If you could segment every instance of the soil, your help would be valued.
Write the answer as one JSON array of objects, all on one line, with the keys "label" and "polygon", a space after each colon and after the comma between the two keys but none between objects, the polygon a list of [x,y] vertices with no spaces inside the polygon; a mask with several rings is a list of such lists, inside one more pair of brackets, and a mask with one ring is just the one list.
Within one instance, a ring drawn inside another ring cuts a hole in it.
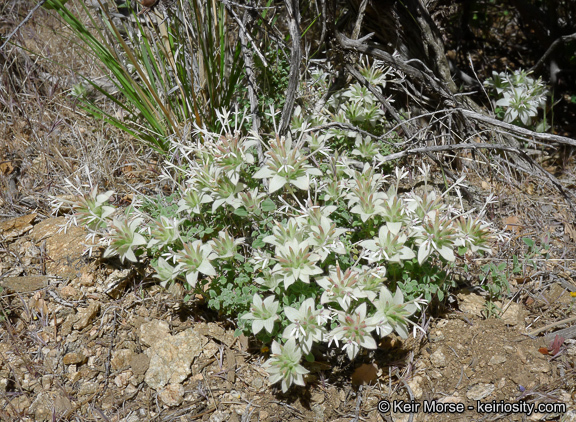
[{"label": "soil", "polygon": [[[147,269],[83,254],[90,241],[81,227],[63,228],[65,217],[52,215],[49,194],[63,194],[63,179],[76,177],[86,183],[82,163],[87,163],[96,184],[124,193],[115,197],[117,205],[130,203],[132,189],[160,194],[155,161],[124,145],[118,132],[79,120],[76,112],[59,106],[55,93],[44,93],[45,108],[33,102],[21,105],[10,117],[0,133],[0,403],[0,421],[212,421],[391,421],[576,420],[576,329],[571,328],[575,321],[576,233],[573,214],[562,195],[534,177],[512,182],[470,176],[466,182],[481,200],[493,192],[497,201],[487,214],[499,234],[493,242],[494,255],[469,261],[455,272],[460,284],[443,305],[423,316],[418,330],[406,340],[391,336],[380,343],[377,351],[363,353],[352,362],[343,354],[320,356],[314,363],[307,363],[306,387],[293,388],[286,394],[268,383],[262,364],[268,357],[268,350],[245,336],[234,337],[234,323],[209,311],[200,298],[184,302],[185,291],[177,284],[166,290],[153,283]],[[480,282],[484,265],[504,263],[509,291],[503,293],[503,303],[490,303]],[[571,192],[575,192],[576,168],[570,154],[542,156],[539,161]],[[46,33],[34,33],[33,41],[54,43],[57,26]],[[530,406],[547,404],[538,412]],[[524,238],[535,242],[532,250]]]},{"label": "soil", "polygon": [[[487,302],[480,289],[469,288],[453,292],[451,308],[423,323],[427,330],[405,341],[392,337],[381,343],[377,351],[363,354],[351,363],[343,354],[308,364],[307,386],[282,394],[276,386],[269,386],[261,365],[267,357],[266,351],[243,336],[234,338],[234,325],[207,310],[199,299],[184,304],[184,291],[176,285],[166,291],[150,281],[145,268],[115,266],[113,262],[83,255],[87,243],[85,230],[74,226],[64,232],[65,217],[42,218],[33,213],[0,222],[2,241],[0,272],[2,329],[0,346],[1,420],[96,420],[125,421],[148,420],[262,421],[289,420],[409,420],[411,415],[402,411],[417,410],[414,420],[444,421],[451,409],[450,420],[568,420],[576,414],[575,398],[576,330],[561,331],[562,339],[554,344],[555,331],[569,326],[574,314],[573,258],[552,258],[556,255],[573,256],[573,242],[557,248],[564,240],[550,237],[549,257],[532,267],[527,264],[523,275],[510,278],[511,291],[504,304],[496,304],[506,312],[496,317],[486,318]],[[492,403],[525,405],[516,412],[486,409]],[[560,405],[550,411],[529,413],[529,405],[545,403]],[[379,406],[391,405],[396,412],[379,414]],[[525,219],[521,229],[531,232],[529,223]],[[539,328],[556,323],[553,327],[534,334]],[[508,253],[513,253],[513,241],[508,239]]]}]

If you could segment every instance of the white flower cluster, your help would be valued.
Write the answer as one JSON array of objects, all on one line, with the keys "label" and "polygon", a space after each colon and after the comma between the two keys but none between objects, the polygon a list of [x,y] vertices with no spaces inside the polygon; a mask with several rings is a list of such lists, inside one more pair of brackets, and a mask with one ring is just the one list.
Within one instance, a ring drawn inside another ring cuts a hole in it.
[{"label": "white flower cluster", "polygon": [[[162,215],[153,217],[135,209],[117,218],[106,202],[112,193],[98,195],[95,190],[75,206],[77,220],[96,229],[106,226],[107,255],[118,254],[122,260],[137,261],[141,255],[151,258],[156,277],[162,286],[179,279],[200,292],[223,272],[233,275],[237,263],[250,264],[254,274],[252,285],[259,292],[253,295],[251,310],[240,315],[241,321],[250,323],[254,335],[269,335],[272,340],[272,355],[266,365],[273,382],[281,381],[284,392],[293,384],[303,385],[306,371],[299,363],[303,355],[309,355],[315,343],[326,342],[343,348],[352,360],[362,348],[376,349],[375,335],[383,337],[394,331],[404,338],[408,335],[409,318],[417,312],[425,301],[416,299],[405,302],[403,293],[398,287],[392,295],[386,276],[388,266],[413,261],[420,265],[432,258],[444,263],[455,261],[458,247],[471,251],[489,251],[487,226],[478,219],[461,216],[444,204],[442,197],[431,191],[425,194],[399,193],[399,182],[409,174],[403,169],[396,169],[395,184],[389,185],[378,164],[379,145],[371,139],[341,129],[309,130],[311,124],[326,123],[326,114],[316,123],[315,116],[304,118],[301,109],[295,116],[297,140],[276,137],[265,142],[256,136],[244,137],[230,123],[241,118],[221,111],[222,133],[215,134],[197,127],[197,143],[174,142],[174,155],[179,157],[179,166],[169,162],[164,172],[178,187],[172,206],[161,210]],[[375,126],[383,116],[377,102],[358,85],[333,98],[329,106],[345,119],[346,124]],[[363,73],[374,82],[385,83],[384,71],[366,68]],[[335,152],[339,135],[353,139],[355,144]],[[371,162],[352,164],[347,153],[357,151]],[[255,161],[257,143],[265,147],[265,160],[260,164]],[[364,154],[369,143],[372,153]]]}]

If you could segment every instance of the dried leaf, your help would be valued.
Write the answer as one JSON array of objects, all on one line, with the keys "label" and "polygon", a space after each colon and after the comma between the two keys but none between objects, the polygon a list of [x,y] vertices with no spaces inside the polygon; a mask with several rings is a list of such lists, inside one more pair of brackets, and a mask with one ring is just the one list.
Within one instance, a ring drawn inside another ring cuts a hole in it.
[{"label": "dried leaf", "polygon": [[518,217],[516,216],[509,216],[504,220],[505,230],[511,231],[515,233],[518,233],[522,227],[522,226]]},{"label": "dried leaf", "polygon": [[562,345],[563,344],[565,339],[562,337],[558,335],[556,335],[549,349],[552,355],[554,355],[554,356],[558,354]]},{"label": "dried leaf", "polygon": [[371,364],[363,364],[357,368],[352,375],[351,380],[353,385],[358,386],[364,384],[371,384],[376,382],[378,378],[378,367],[373,363]]}]

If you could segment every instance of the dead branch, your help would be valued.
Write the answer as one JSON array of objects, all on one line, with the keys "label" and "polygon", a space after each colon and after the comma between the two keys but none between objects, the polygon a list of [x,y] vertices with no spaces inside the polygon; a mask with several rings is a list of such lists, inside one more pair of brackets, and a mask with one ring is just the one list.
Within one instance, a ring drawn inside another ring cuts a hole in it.
[{"label": "dead branch", "polygon": [[289,126],[293,114],[295,98],[298,86],[300,73],[300,66],[302,55],[300,43],[300,35],[299,22],[300,18],[299,9],[299,4],[298,0],[284,0],[288,14],[288,23],[290,35],[292,41],[289,80],[288,87],[286,93],[286,99],[283,110],[279,130],[279,136],[284,135]]},{"label": "dead branch", "polygon": [[458,109],[463,115],[473,120],[505,129],[507,132],[528,137],[546,142],[564,145],[576,146],[576,140],[558,135],[547,133],[542,133],[536,132],[492,118],[488,116],[468,110],[462,109]]}]

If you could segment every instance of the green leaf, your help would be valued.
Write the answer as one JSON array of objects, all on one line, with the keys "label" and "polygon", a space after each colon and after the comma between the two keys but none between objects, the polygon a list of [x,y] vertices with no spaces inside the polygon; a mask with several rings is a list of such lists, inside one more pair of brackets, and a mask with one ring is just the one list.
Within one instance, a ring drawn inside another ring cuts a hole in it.
[{"label": "green leaf", "polygon": [[535,243],[534,240],[526,237],[522,238],[523,242],[529,247],[533,247]]},{"label": "green leaf", "polygon": [[264,200],[262,203],[261,207],[262,211],[266,212],[270,212],[275,210],[276,209],[276,205],[272,200],[268,198],[269,199]]},{"label": "green leaf", "polygon": [[244,207],[240,207],[236,209],[235,209],[233,213],[234,214],[241,217],[245,217],[249,215],[249,214],[245,208]]},{"label": "green leaf", "polygon": [[255,249],[259,249],[263,248],[266,244],[262,239],[263,238],[259,237],[252,243],[252,247]]}]

